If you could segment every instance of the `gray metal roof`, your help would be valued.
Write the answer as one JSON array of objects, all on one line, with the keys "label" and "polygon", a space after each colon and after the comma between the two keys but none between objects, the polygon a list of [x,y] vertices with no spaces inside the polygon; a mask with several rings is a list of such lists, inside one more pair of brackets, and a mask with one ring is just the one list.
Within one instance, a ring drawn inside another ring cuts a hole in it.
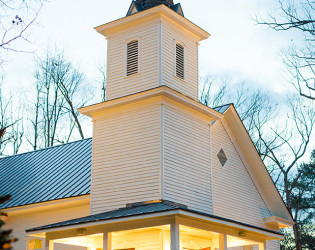
[{"label": "gray metal roof", "polygon": [[8,202],[1,205],[0,208],[8,208],[61,199],[85,195],[90,193],[91,166],[92,144],[92,138],[88,139],[30,152],[0,159],[0,194],[5,195],[10,194],[13,198]]},{"label": "gray metal roof", "polygon": [[213,109],[222,114],[226,113],[224,112],[233,104],[226,104],[221,106],[215,107]]},{"label": "gray metal roof", "polygon": [[153,214],[175,210],[181,210],[189,212],[200,215],[206,216],[210,218],[215,218],[224,221],[230,222],[249,227],[254,228],[268,232],[274,233],[279,235],[283,235],[281,233],[263,228],[232,220],[209,214],[200,212],[193,210],[189,209],[187,206],[176,203],[169,201],[162,200],[151,203],[140,203],[115,210],[85,217],[70,220],[52,224],[34,228],[26,230],[26,232],[30,232],[42,230],[45,230],[67,226],[72,226],[79,225],[87,223],[103,221],[114,219],[123,218],[134,216],[143,215]]}]

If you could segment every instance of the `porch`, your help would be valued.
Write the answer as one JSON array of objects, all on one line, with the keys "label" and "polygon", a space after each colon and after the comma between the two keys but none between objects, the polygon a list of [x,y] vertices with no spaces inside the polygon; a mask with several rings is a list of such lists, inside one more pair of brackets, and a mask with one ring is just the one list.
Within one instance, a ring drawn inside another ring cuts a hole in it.
[{"label": "porch", "polygon": [[226,219],[199,213],[188,209],[184,207],[179,207],[173,206],[170,210],[163,207],[161,203],[157,204],[156,203],[139,207],[122,209],[110,212],[111,216],[107,214],[106,219],[99,219],[97,215],[70,221],[55,224],[28,230],[29,235],[33,237],[40,237],[45,238],[45,250],[54,250],[56,245],[65,245],[80,249],[95,250],[217,250],[238,250],[249,249],[266,250],[266,241],[282,239],[282,235],[276,232]]}]

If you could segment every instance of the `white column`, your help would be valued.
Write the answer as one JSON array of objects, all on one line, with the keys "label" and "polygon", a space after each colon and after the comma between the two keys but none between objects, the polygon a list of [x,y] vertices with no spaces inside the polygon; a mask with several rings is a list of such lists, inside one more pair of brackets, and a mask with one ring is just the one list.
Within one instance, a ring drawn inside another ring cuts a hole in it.
[{"label": "white column", "polygon": [[45,250],[53,250],[54,248],[54,242],[55,241],[46,239],[45,242]]},{"label": "white column", "polygon": [[227,235],[225,234],[219,234],[219,250],[227,250]]},{"label": "white column", "polygon": [[103,235],[103,250],[112,250],[112,233],[106,232]]},{"label": "white column", "polygon": [[267,249],[266,246],[266,242],[262,242],[264,243],[259,243],[259,250],[266,250]]},{"label": "white column", "polygon": [[171,250],[180,250],[180,238],[179,223],[176,222],[176,218],[175,220],[171,225]]}]

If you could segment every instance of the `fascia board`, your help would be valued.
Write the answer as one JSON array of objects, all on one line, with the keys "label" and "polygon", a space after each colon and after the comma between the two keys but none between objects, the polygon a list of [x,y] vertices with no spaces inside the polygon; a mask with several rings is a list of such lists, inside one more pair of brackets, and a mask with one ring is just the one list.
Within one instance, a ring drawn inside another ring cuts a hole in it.
[{"label": "fascia board", "polygon": [[160,17],[166,17],[172,20],[186,30],[198,37],[200,41],[209,38],[210,34],[193,23],[172,10],[164,5],[160,5],[153,8],[119,19],[100,26],[93,28],[98,32],[106,37],[110,35],[110,33],[116,30],[123,29],[127,28],[135,24],[142,22],[147,19],[150,19]]},{"label": "fascia board", "polygon": [[196,110],[201,113],[210,117],[214,120],[218,120],[223,118],[222,114],[204,105],[199,102],[184,95],[166,86],[162,86],[149,90],[123,97],[111,100],[101,103],[79,109],[79,112],[84,115],[88,116],[92,118],[98,113],[111,109],[121,106],[134,103],[156,97],[161,96],[167,97],[171,99],[176,102],[183,104],[191,108]]},{"label": "fascia board", "polygon": [[265,200],[268,206],[272,213],[278,217],[282,218],[289,221],[294,222],[294,221],[285,204],[268,171],[257,151],[245,127],[235,109],[233,105],[225,112],[225,120],[228,124],[234,138],[238,146],[248,165],[252,177],[256,183],[260,193],[261,193]]}]

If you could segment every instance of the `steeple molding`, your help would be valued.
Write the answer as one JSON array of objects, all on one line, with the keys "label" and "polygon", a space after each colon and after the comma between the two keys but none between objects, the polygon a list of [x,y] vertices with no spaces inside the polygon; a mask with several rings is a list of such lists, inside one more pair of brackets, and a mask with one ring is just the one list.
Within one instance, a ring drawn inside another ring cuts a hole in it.
[{"label": "steeple molding", "polygon": [[145,22],[150,19],[158,17],[166,17],[171,20],[183,29],[190,32],[193,36],[197,37],[200,41],[209,38],[210,34],[192,22],[182,16],[177,14],[169,8],[164,5],[160,5],[146,11],[138,13],[135,15],[128,16],[124,18],[119,19],[109,23],[98,26],[94,28],[97,32],[107,37],[112,32],[127,28],[130,26],[134,26],[135,24]]}]

